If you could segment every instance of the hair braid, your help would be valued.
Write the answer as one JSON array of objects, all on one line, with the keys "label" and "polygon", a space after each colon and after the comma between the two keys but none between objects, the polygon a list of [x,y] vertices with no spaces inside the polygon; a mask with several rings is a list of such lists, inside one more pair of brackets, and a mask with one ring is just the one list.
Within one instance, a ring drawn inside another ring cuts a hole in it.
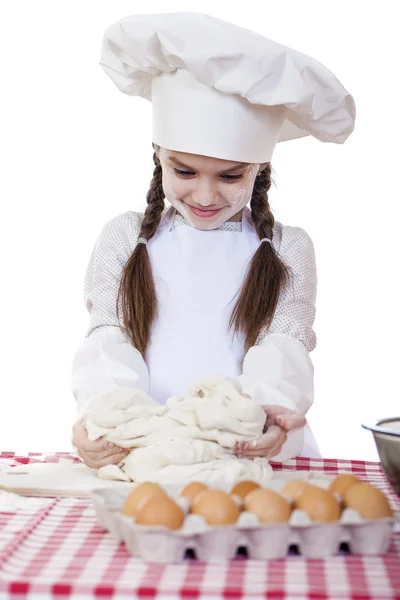
[{"label": "hair braid", "polygon": [[[132,344],[145,356],[149,343],[152,324],[157,314],[158,306],[156,291],[149,254],[145,244],[138,244],[123,268],[117,301],[117,314],[119,319],[120,306],[122,307],[124,328]],[[153,176],[147,196],[147,206],[144,216],[139,236],[149,240],[154,236],[160,223],[165,204],[165,197],[162,184],[162,167],[155,151],[152,157],[155,165]]]},{"label": "hair braid", "polygon": [[[236,334],[241,330],[245,336],[245,343],[246,351],[255,344],[262,329],[269,327],[274,316],[280,293],[289,278],[289,270],[270,243],[265,242],[260,244],[250,263],[244,283],[240,291],[238,300],[232,313],[229,324]],[[268,192],[271,186],[271,164],[267,162],[267,165],[256,178],[251,199],[251,217],[260,240],[264,238],[273,239],[274,218],[268,200]]]}]

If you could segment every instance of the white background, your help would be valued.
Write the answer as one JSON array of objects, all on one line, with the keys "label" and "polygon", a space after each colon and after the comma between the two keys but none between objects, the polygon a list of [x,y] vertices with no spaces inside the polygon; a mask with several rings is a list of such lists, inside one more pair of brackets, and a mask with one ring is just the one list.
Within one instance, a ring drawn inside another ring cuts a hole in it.
[{"label": "white background", "polygon": [[359,425],[399,414],[399,287],[398,283],[399,151],[399,53],[396,2],[292,1],[222,3],[207,0],[178,2],[168,1],[23,1],[0,4],[1,101],[1,339],[2,343],[0,449],[23,451],[70,451],[70,429],[76,412],[69,381],[72,357],[89,324],[83,302],[83,276],[93,244],[106,221],[126,210],[143,210],[153,168],[151,141],[151,105],[147,101],[122,95],[98,64],[103,33],[108,25],[128,14],[185,10],[205,12],[253,30],[314,57],[331,69],[355,98],[358,113],[355,132],[343,146],[323,144],[311,138],[280,144],[272,160],[277,187],[269,194],[277,221],[305,228],[315,242],[319,281],[316,328],[319,344],[311,356],[315,365],[316,399],[308,417],[324,456],[377,460],[372,435]]}]

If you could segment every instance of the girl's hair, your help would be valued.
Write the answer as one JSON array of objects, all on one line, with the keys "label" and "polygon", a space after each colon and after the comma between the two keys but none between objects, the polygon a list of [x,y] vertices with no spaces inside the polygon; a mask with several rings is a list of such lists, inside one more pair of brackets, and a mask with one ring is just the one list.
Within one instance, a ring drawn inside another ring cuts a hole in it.
[{"label": "girl's hair", "polygon": [[[286,284],[289,276],[289,270],[270,243],[264,241],[258,248],[251,261],[242,288],[238,292],[238,298],[230,319],[229,326],[236,333],[244,333],[246,351],[255,344],[261,329],[270,327],[281,291]],[[131,343],[145,356],[149,344],[152,325],[158,311],[158,303],[150,258],[145,244],[138,244],[123,269],[116,306],[118,318],[122,306],[124,329]],[[269,206],[268,193],[271,186],[271,164],[268,162],[256,178],[251,199],[251,217],[260,240],[266,238],[273,239],[274,218]],[[155,151],[153,158],[155,165],[153,176],[147,196],[147,208],[145,212],[139,236],[149,240],[154,236],[160,223],[165,204],[162,183],[162,167]]]}]

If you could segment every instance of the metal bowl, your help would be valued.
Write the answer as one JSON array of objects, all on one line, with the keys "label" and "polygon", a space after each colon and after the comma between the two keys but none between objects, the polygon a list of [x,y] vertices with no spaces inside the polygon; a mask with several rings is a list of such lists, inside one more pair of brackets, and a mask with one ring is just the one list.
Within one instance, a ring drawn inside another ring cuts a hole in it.
[{"label": "metal bowl", "polygon": [[362,424],[362,427],[372,432],[383,469],[391,486],[400,499],[400,417],[379,420],[375,426],[369,426]]}]

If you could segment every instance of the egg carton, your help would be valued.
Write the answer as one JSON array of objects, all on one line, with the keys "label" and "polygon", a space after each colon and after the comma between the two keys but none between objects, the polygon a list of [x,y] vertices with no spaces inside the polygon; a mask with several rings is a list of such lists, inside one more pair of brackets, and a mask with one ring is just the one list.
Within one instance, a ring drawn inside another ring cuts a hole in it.
[{"label": "egg carton", "polygon": [[[396,518],[385,518],[377,520],[364,520],[358,512],[351,509],[344,510],[339,521],[331,523],[312,522],[306,511],[294,509],[288,523],[268,524],[261,524],[255,514],[245,511],[241,512],[236,524],[227,526],[209,526],[201,516],[189,513],[189,502],[164,488],[182,508],[186,516],[182,527],[175,531],[162,527],[137,525],[134,520],[120,512],[129,490],[107,488],[94,490],[91,495],[99,525],[110,532],[117,541],[124,543],[131,554],[146,561],[162,563],[177,563],[183,561],[187,552],[191,551],[200,561],[213,562],[227,561],[236,557],[240,549],[245,548],[248,557],[252,559],[275,559],[287,556],[291,547],[295,546],[302,556],[310,558],[321,558],[335,555],[343,543],[347,543],[351,554],[368,555],[380,555],[387,552]],[[320,487],[326,487],[325,480]]]}]

